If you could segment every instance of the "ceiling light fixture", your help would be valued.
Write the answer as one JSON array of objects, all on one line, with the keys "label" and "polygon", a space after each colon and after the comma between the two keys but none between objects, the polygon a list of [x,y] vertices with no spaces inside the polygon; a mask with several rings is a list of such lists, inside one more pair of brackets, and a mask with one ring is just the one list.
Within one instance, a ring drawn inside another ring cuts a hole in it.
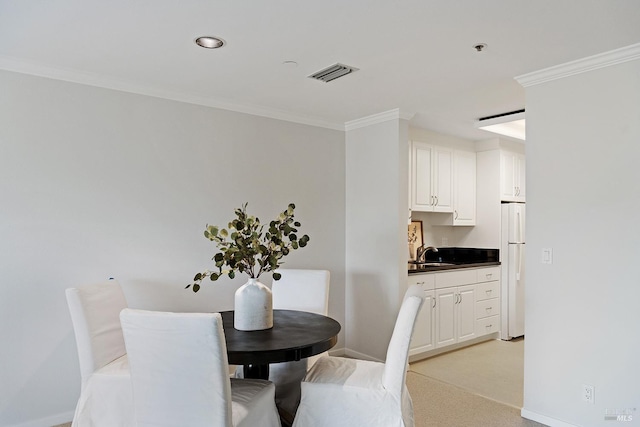
[{"label": "ceiling light fixture", "polygon": [[476,127],[483,130],[503,135],[522,140],[526,140],[525,109],[507,113],[480,118],[476,124]]},{"label": "ceiling light fixture", "polygon": [[226,44],[224,40],[216,37],[208,36],[202,36],[195,39],[195,43],[200,46],[204,48],[211,49],[216,49],[221,47]]}]

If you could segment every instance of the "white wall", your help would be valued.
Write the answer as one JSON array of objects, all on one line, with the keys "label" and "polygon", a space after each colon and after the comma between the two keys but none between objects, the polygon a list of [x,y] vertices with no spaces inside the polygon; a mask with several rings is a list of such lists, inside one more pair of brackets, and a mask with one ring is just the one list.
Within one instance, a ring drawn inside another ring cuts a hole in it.
[{"label": "white wall", "polygon": [[[113,276],[119,280],[131,307],[191,311],[210,311],[232,308],[232,294],[245,278],[208,284],[197,294],[183,289],[196,272],[209,266],[215,247],[201,235],[207,223],[223,225],[232,218],[234,208],[249,201],[249,210],[267,222],[290,202],[297,203],[296,216],[311,239],[308,247],[292,253],[286,260],[286,268],[328,268],[331,272],[330,314],[344,325],[345,133],[171,101],[0,71],[0,336],[0,426],[45,426],[69,421],[78,396],[80,382],[75,343],[63,289]],[[343,347],[342,333],[338,347]]]},{"label": "white wall", "polygon": [[389,341],[407,283],[406,259],[407,255],[408,153],[408,124],[406,120],[395,119],[347,131],[346,138],[346,195],[347,205],[346,228],[346,327],[347,355],[384,360]]},{"label": "white wall", "polygon": [[[527,272],[524,416],[548,417],[549,425],[611,426],[612,422],[603,420],[607,410],[631,410],[634,420],[620,425],[640,425],[640,323],[638,265],[640,234],[637,219],[640,205],[640,60],[635,60],[531,86],[526,89],[527,105]],[[581,400],[582,384],[595,385],[595,405],[589,405]],[[553,265],[541,264],[541,248],[553,248]]]}]

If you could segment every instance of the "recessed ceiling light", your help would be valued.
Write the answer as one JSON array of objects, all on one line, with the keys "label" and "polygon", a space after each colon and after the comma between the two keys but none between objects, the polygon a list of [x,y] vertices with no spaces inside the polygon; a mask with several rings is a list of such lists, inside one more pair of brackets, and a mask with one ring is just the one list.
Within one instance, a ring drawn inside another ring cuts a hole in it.
[{"label": "recessed ceiling light", "polygon": [[195,41],[196,44],[204,48],[210,49],[214,49],[219,48],[225,45],[225,41],[219,38],[210,36],[201,36],[203,37],[198,37]]}]

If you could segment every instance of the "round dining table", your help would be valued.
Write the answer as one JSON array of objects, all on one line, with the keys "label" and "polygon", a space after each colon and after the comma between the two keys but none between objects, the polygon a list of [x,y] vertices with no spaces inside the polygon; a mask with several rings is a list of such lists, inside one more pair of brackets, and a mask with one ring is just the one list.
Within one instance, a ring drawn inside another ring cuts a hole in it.
[{"label": "round dining table", "polygon": [[242,331],[234,328],[234,311],[219,312],[222,316],[229,364],[243,365],[245,378],[269,379],[269,364],[283,362],[300,360],[326,351],[336,345],[341,326],[337,321],[327,316],[308,312],[289,310],[273,310],[273,328],[255,331]]}]

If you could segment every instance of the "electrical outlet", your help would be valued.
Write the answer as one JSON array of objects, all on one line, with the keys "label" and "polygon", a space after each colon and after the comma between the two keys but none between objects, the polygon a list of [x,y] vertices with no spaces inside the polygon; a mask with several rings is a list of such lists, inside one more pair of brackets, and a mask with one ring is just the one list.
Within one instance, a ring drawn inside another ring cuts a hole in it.
[{"label": "electrical outlet", "polygon": [[582,397],[584,401],[590,404],[594,404],[595,402],[595,393],[594,386],[592,385],[583,384],[582,389]]}]

